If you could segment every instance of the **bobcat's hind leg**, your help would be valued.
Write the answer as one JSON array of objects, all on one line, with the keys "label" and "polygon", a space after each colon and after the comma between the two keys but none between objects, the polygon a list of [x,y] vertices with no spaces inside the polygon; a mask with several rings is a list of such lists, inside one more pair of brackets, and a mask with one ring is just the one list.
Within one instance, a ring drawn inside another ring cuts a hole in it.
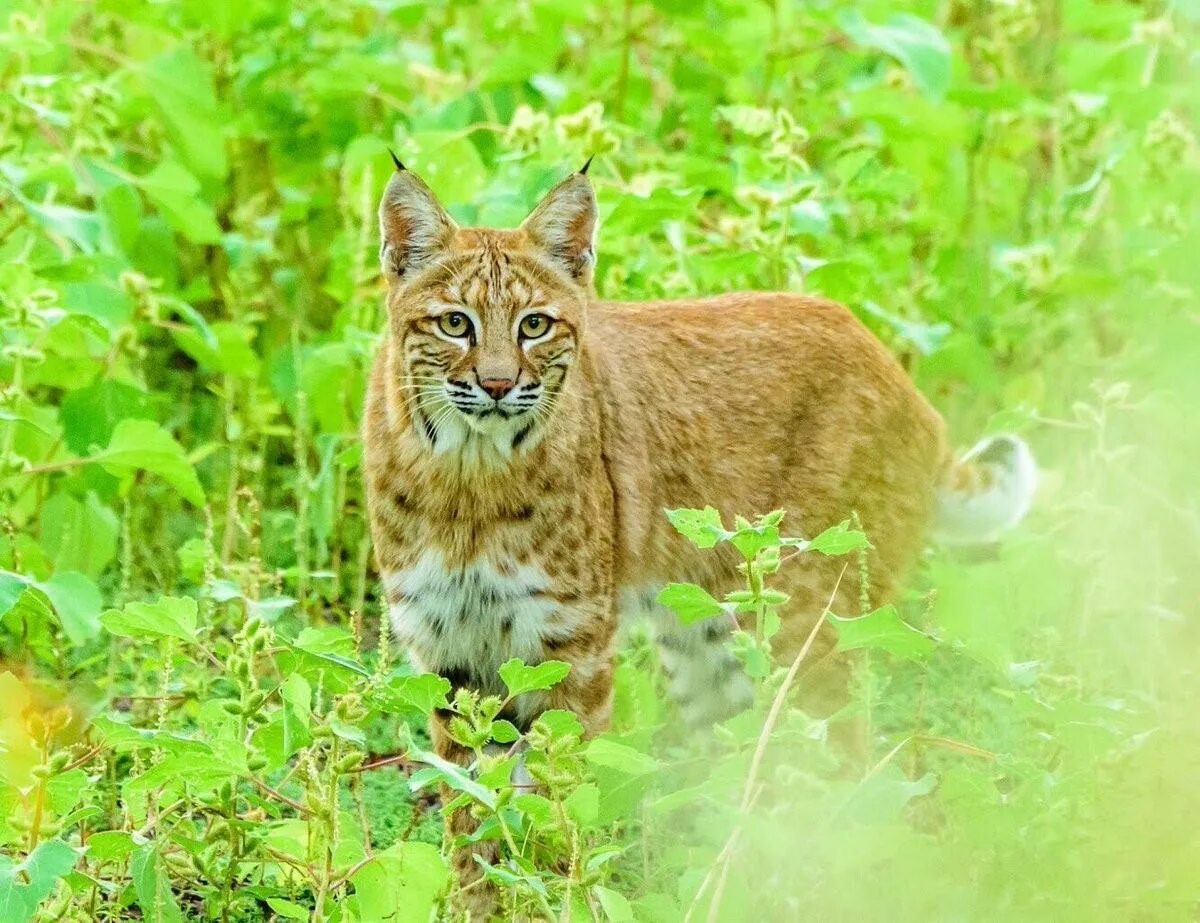
[{"label": "bobcat's hind leg", "polygon": [[662,607],[657,607],[654,616],[655,636],[670,695],[677,701],[685,721],[695,727],[711,725],[747,708],[753,703],[754,693],[753,684],[729,648],[729,639],[732,626],[727,619],[717,618],[691,625],[682,625],[673,613]]}]

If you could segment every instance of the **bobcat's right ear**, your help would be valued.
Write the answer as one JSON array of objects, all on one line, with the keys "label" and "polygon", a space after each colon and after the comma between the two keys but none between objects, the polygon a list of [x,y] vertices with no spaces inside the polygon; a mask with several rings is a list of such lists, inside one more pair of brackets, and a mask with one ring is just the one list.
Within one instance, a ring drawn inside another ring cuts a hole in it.
[{"label": "bobcat's right ear", "polygon": [[386,187],[379,208],[381,239],[380,259],[383,273],[389,282],[394,282],[427,264],[447,249],[457,226],[426,184],[417,175],[410,171],[392,154],[397,169]]}]

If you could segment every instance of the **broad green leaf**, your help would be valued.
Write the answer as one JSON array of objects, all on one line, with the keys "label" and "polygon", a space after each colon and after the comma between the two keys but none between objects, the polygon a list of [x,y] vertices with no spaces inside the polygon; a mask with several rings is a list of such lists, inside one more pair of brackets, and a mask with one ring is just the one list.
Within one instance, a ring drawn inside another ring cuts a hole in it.
[{"label": "broad green leaf", "polygon": [[744,105],[719,106],[716,110],[716,114],[736,130],[753,138],[760,138],[770,133],[775,126],[776,120],[774,112],[768,109]]},{"label": "broad green leaf", "polygon": [[870,547],[870,543],[862,532],[852,529],[848,520],[828,528],[806,544],[808,550],[819,552],[826,555],[835,556]]},{"label": "broad green leaf", "polygon": [[400,841],[380,853],[351,877],[355,892],[346,902],[360,923],[427,923],[442,894],[450,883],[450,873],[438,849],[431,844],[413,841]]},{"label": "broad green leaf", "polygon": [[673,611],[682,623],[687,625],[722,614],[724,610],[722,604],[701,587],[688,583],[671,583],[662,589],[657,596],[657,602]]},{"label": "broad green leaf", "polygon": [[193,243],[208,244],[220,242],[222,231],[215,219],[212,207],[202,198],[200,182],[180,164],[170,161],[162,161],[148,174],[139,178],[139,184],[171,227]]},{"label": "broad green leaf", "polygon": [[157,105],[172,141],[193,172],[207,180],[223,180],[228,170],[224,136],[226,121],[221,115],[215,91],[212,69],[186,42],[176,43],[172,50],[145,63],[143,69],[146,89]]},{"label": "broad green leaf", "polygon": [[634,923],[635,917],[633,909],[629,902],[623,895],[616,891],[596,884],[593,888],[593,893],[599,902],[607,920],[611,923]]},{"label": "broad green leaf", "polygon": [[139,638],[156,638],[171,637],[186,641],[193,641],[196,633],[198,608],[195,599],[188,597],[172,597],[164,596],[153,602],[130,602],[122,610],[111,609],[100,615],[100,621],[110,633],[124,637]]},{"label": "broad green leaf", "polygon": [[138,905],[142,912],[142,918],[149,923],[182,923],[184,918],[172,891],[170,881],[163,869],[158,851],[152,843],[141,847],[134,853],[131,865],[131,872]]},{"label": "broad green leaf", "polygon": [[516,726],[509,721],[502,719],[498,719],[492,723],[492,739],[498,743],[507,744],[512,743],[519,739],[520,733]]},{"label": "broad green leaf", "polygon": [[70,571],[55,574],[38,585],[52,603],[62,629],[72,644],[79,645],[91,640],[99,634],[100,628],[99,618],[103,601],[100,591],[94,582],[82,574]]},{"label": "broad green leaf", "polygon": [[64,490],[51,495],[43,506],[39,518],[41,533],[41,545],[50,558],[55,572],[78,571],[95,580],[116,555],[119,523],[116,514],[91,491],[82,500]]},{"label": "broad green leaf", "polygon": [[908,780],[894,762],[884,767],[882,771],[871,775],[856,787],[838,812],[860,823],[877,825],[894,823],[910,800],[929,794],[934,788],[937,780],[931,772],[915,780]]},{"label": "broad green leaf", "polygon": [[0,919],[6,923],[23,923],[32,919],[39,906],[52,892],[57,882],[73,868],[77,858],[77,852],[62,840],[49,840],[42,843],[21,863],[15,863],[6,855],[0,855]]},{"label": "broad green leaf", "polygon": [[308,681],[302,676],[298,674],[292,674],[285,679],[281,686],[281,696],[285,704],[292,709],[296,716],[306,728],[311,725],[312,688]]},{"label": "broad green leaf", "polygon": [[179,346],[205,368],[211,371],[253,379],[259,372],[259,359],[252,345],[256,333],[255,328],[247,324],[227,321],[215,321],[204,330],[188,328],[175,331],[174,336]]},{"label": "broad green leaf", "polygon": [[8,620],[14,623],[22,619],[33,621],[52,621],[54,617],[53,605],[45,592],[36,581],[22,575],[0,570],[0,622]]},{"label": "broad green leaf", "polygon": [[255,730],[252,738],[255,745],[262,749],[272,768],[282,767],[289,758],[312,741],[309,731],[292,706],[286,704],[277,711],[272,719]]},{"label": "broad green leaf", "polygon": [[552,736],[560,739],[570,736],[583,737],[583,727],[577,715],[573,712],[561,709],[550,709],[541,713],[535,721]]},{"label": "broad green leaf", "polygon": [[478,150],[468,137],[459,132],[426,131],[406,135],[399,150],[406,165],[420,174],[448,207],[454,208],[473,201],[487,182],[487,174],[480,160]]},{"label": "broad green leaf", "polygon": [[719,512],[710,506],[702,509],[677,509],[665,511],[668,519],[676,530],[700,549],[713,548],[718,542],[728,537],[729,533],[724,529]]},{"label": "broad green leaf", "polygon": [[108,444],[117,425],[124,419],[153,419],[150,394],[122,382],[107,379],[71,392],[64,397],[59,408],[59,415],[67,445],[77,455],[84,455],[97,451]]},{"label": "broad green leaf", "polygon": [[895,607],[889,604],[859,618],[842,618],[831,615],[831,620],[838,633],[838,650],[872,649],[883,650],[906,659],[916,660],[928,655],[936,646],[934,639],[909,625],[901,619]]},{"label": "broad green leaf", "polygon": [[231,751],[222,753],[197,751],[185,754],[170,754],[139,775],[126,779],[122,785],[123,797],[129,800],[137,799],[164,787],[173,792],[182,792],[185,788],[202,791],[211,791],[248,773],[243,753],[238,754]]},{"label": "broad green leaf", "polygon": [[777,525],[760,525],[756,526],[747,524],[740,527],[729,537],[729,541],[735,546],[744,559],[750,561],[754,560],[760,551],[766,548],[778,546],[780,542],[780,534]]},{"label": "broad green leaf", "polygon": [[279,916],[288,919],[309,920],[311,916],[311,910],[297,903],[278,897],[266,897],[267,905]]},{"label": "broad green leaf", "polygon": [[510,697],[533,691],[549,689],[567,676],[571,669],[570,664],[559,661],[549,660],[533,665],[528,665],[516,658],[509,660],[500,667],[499,674],[507,689]]},{"label": "broad green leaf", "polygon": [[130,419],[121,421],[115,428],[108,446],[88,459],[100,464],[113,475],[124,476],[136,469],[144,470],[162,477],[186,499],[198,507],[205,503],[204,493],[193,467],[180,445],[163,429],[151,421]]},{"label": "broad green leaf", "polygon": [[435,674],[418,674],[412,675],[391,677],[380,691],[378,696],[384,709],[391,711],[413,710],[427,717],[437,708],[448,707],[447,697],[451,690],[451,683],[444,678]]},{"label": "broad green leaf", "polygon": [[325,626],[318,628],[310,627],[303,630],[294,642],[293,647],[307,656],[339,669],[348,671],[362,677],[370,677],[370,672],[354,657],[354,640],[352,635],[344,629],[334,626]]},{"label": "broad green leaf", "polygon": [[630,775],[644,775],[658,770],[661,766],[660,762],[654,757],[611,739],[604,737],[598,737],[589,742],[585,752],[588,762],[595,766],[615,769]]},{"label": "broad green leaf", "polygon": [[940,101],[949,87],[951,74],[951,47],[944,34],[935,26],[927,21],[908,13],[896,13],[883,24],[871,24],[856,9],[846,9],[838,17],[839,26],[858,44],[884,52],[899,61],[911,75],[916,85],[924,95]]},{"label": "broad green leaf", "polygon": [[428,775],[419,776],[414,773],[410,783],[415,791],[432,780],[441,781],[454,790],[465,793],[487,807],[494,809],[496,805],[495,793],[476,782],[461,766],[446,760],[434,753],[417,747],[410,747],[409,751],[412,758],[429,765]]},{"label": "broad green leaf", "polygon": [[137,847],[130,833],[124,831],[114,830],[91,834],[87,840],[87,856],[91,859],[102,861],[117,860],[123,860]]},{"label": "broad green leaf", "polygon": [[168,753],[187,755],[192,754],[210,754],[212,747],[204,741],[172,732],[149,728],[140,728],[128,723],[126,716],[102,715],[93,718],[92,726],[106,746],[118,753],[126,753],[141,749],[156,748]]},{"label": "broad green leaf", "polygon": [[94,254],[99,248],[102,230],[100,217],[94,212],[57,204],[40,204],[24,197],[18,190],[9,187],[12,197],[22,205],[28,214],[49,233],[50,237],[60,244],[69,242],[85,254]]},{"label": "broad green leaf", "polygon": [[563,802],[569,816],[577,823],[583,826],[588,826],[595,822],[599,809],[599,788],[593,783],[585,783],[575,788]]}]

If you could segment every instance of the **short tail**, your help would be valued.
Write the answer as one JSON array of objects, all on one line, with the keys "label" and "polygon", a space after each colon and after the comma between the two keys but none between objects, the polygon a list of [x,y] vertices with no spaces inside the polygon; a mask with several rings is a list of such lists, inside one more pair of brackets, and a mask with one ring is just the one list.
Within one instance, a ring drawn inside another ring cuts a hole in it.
[{"label": "short tail", "polygon": [[949,465],[938,490],[934,534],[939,541],[950,544],[974,544],[995,541],[1002,533],[1022,520],[1030,508],[1038,480],[1038,469],[1031,450],[1023,440],[1013,435],[998,435],[982,440],[963,456]]}]

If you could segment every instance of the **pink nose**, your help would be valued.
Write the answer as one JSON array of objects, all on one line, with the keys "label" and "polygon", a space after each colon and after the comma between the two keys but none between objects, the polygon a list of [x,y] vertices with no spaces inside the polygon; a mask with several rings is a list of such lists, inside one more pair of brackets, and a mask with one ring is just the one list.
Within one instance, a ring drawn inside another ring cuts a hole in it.
[{"label": "pink nose", "polygon": [[512,391],[516,384],[514,380],[510,379],[493,379],[480,380],[480,387],[495,400],[499,400]]}]

